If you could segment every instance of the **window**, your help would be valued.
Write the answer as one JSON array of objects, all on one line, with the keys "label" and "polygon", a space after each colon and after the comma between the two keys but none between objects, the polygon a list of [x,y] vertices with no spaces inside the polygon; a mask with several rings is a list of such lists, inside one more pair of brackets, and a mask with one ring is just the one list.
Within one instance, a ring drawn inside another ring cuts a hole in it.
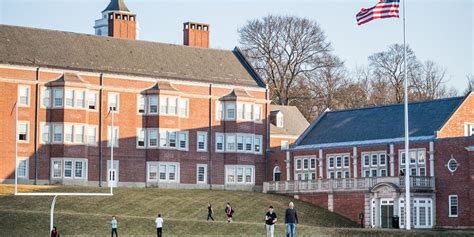
[{"label": "window", "polygon": [[305,169],[305,170],[309,168],[309,164],[308,161],[309,163],[308,159],[303,159],[303,169]]},{"label": "window", "polygon": [[223,151],[224,149],[223,145],[224,141],[224,135],[220,134],[216,134],[216,151]]},{"label": "window", "polygon": [[336,156],[336,167],[340,168],[341,166],[342,168],[342,157],[338,156],[337,158]]},{"label": "window", "polygon": [[168,113],[172,115],[176,115],[177,113],[177,100],[179,99],[175,98],[168,98],[169,107],[168,109]]},{"label": "window", "polygon": [[158,179],[158,165],[156,164],[149,164],[148,167],[148,180],[151,181],[157,181]]},{"label": "window", "polygon": [[96,145],[97,140],[96,137],[96,127],[88,127],[87,130],[87,143],[90,145]]},{"label": "window", "polygon": [[63,89],[61,88],[55,88],[53,91],[54,107],[62,107],[63,105]]},{"label": "window", "polygon": [[59,160],[53,160],[52,163],[52,178],[61,178],[62,176],[62,162]]},{"label": "window", "polygon": [[169,165],[168,168],[169,168],[168,179],[170,181],[175,181],[176,179],[176,165]]},{"label": "window", "polygon": [[187,117],[188,115],[188,100],[186,99],[180,99],[179,102],[179,116],[182,117]]},{"label": "window", "polygon": [[65,166],[64,164],[64,177],[67,178],[72,178],[72,172],[73,166],[73,162],[69,160],[68,160],[64,162]]},{"label": "window", "polygon": [[142,95],[137,95],[137,112],[140,114],[145,114],[146,112],[146,96]]},{"label": "window", "polygon": [[197,165],[196,178],[196,182],[199,183],[207,183],[207,165],[205,164],[199,164]]},{"label": "window", "polygon": [[176,148],[176,142],[177,136],[177,132],[168,132],[169,136],[169,143],[168,143],[170,148]]},{"label": "window", "polygon": [[226,135],[226,151],[235,151],[235,139],[236,139],[235,135]]},{"label": "window", "polygon": [[316,160],[317,159],[313,158],[311,159],[310,160],[310,169],[315,169],[316,167]]},{"label": "window", "polygon": [[197,132],[197,151],[207,151],[207,132]]},{"label": "window", "polygon": [[260,122],[262,119],[262,106],[260,105],[254,105],[254,119],[255,121]]},{"label": "window", "polygon": [[66,89],[65,92],[65,106],[68,107],[73,107],[74,105],[74,91],[69,89]]},{"label": "window", "polygon": [[349,164],[350,166],[349,154],[331,154],[327,156],[327,166],[326,170],[327,174],[327,178],[345,178],[345,175],[347,171],[348,173],[350,169]]},{"label": "window", "polygon": [[226,119],[229,120],[235,120],[235,103],[232,103],[228,102],[225,104],[226,108]]},{"label": "window", "polygon": [[[410,173],[406,172],[405,173],[410,175],[413,176],[426,176],[426,150],[423,148],[416,148],[414,149],[410,149],[410,163],[409,165],[410,169]],[[400,150],[399,155],[400,153],[401,164],[399,168],[399,170],[404,170],[406,166],[404,160],[405,162],[405,154],[404,150]]]},{"label": "window", "polygon": [[42,106],[45,107],[50,107],[51,99],[51,89],[46,87],[43,87],[42,90]]},{"label": "window", "polygon": [[364,162],[364,166],[366,167],[370,166],[370,155],[363,155]]},{"label": "window", "polygon": [[380,158],[379,164],[382,166],[386,165],[386,155],[384,154],[380,154],[379,156],[379,160]]},{"label": "window", "polygon": [[465,126],[465,136],[474,136],[474,123],[466,123]]},{"label": "window", "polygon": [[328,167],[330,168],[334,168],[334,157],[329,157],[328,164],[329,162]]},{"label": "window", "polygon": [[75,167],[74,177],[77,178],[83,178],[84,172],[84,163],[81,161],[75,161],[75,165],[74,169]]},{"label": "window", "polygon": [[75,91],[75,106],[79,108],[84,108],[85,106],[85,92],[83,91]]},{"label": "window", "polygon": [[29,123],[27,122],[20,122],[19,120],[18,125],[18,141],[27,142],[29,141]]},{"label": "window", "polygon": [[160,114],[168,114],[168,98],[164,97],[161,97],[160,100]]},{"label": "window", "polygon": [[62,124],[54,124],[53,127],[53,142],[56,143],[61,143],[62,141],[62,132],[63,128]]},{"label": "window", "polygon": [[222,120],[224,117],[224,103],[220,102],[217,102],[216,105],[216,117],[218,120]]},{"label": "window", "polygon": [[244,151],[244,136],[240,135],[238,135],[237,138],[237,150],[240,151]]},{"label": "window", "polygon": [[226,172],[226,184],[254,184],[254,166],[236,165],[226,165],[225,174]]},{"label": "window", "polygon": [[245,104],[239,103],[237,105],[237,119],[240,120],[244,119],[244,105]]},{"label": "window", "polygon": [[84,125],[74,125],[74,142],[77,143],[84,143]]},{"label": "window", "polygon": [[28,86],[18,86],[18,105],[21,106],[29,106],[29,95],[30,87]]},{"label": "window", "polygon": [[261,144],[262,136],[258,135],[256,135],[254,141],[254,150],[256,153],[260,153],[261,151]]},{"label": "window", "polygon": [[163,181],[167,179],[166,171],[167,169],[166,170],[166,165],[161,165],[160,164],[159,169],[160,180],[164,180]]},{"label": "window", "polygon": [[372,160],[371,158],[372,162],[371,165],[373,166],[377,166],[378,164],[378,155],[377,154],[373,154],[372,156]]},{"label": "window", "polygon": [[252,119],[253,113],[252,104],[245,104],[244,107],[244,119],[247,120],[252,120],[253,118]]},{"label": "window", "polygon": [[[158,139],[159,131],[156,129],[148,129],[148,147],[158,147]],[[139,142],[139,147],[140,145],[140,137],[142,137],[143,143],[144,144],[140,147],[145,147],[145,129],[141,129],[140,131]]]},{"label": "window", "polygon": [[344,156],[344,167],[349,167],[350,159],[349,161],[349,156]]},{"label": "window", "polygon": [[252,183],[252,168],[245,168],[245,182],[248,183]]},{"label": "window", "polygon": [[[158,96],[154,95],[155,96],[149,96],[148,102],[149,102],[148,112],[151,114],[158,114]],[[143,101],[140,101],[139,108],[139,113],[146,113],[145,112],[145,100],[143,96],[142,95],[143,99],[141,98],[139,98]],[[143,106],[143,112],[140,110]]]},{"label": "window", "polygon": [[449,195],[449,217],[458,217],[458,195]]},{"label": "window", "polygon": [[166,135],[168,135],[167,131],[160,131],[159,135],[160,137],[160,147],[167,147],[168,141],[168,136]]},{"label": "window", "polygon": [[73,127],[74,126],[70,125],[65,124],[64,127],[64,142],[67,143],[72,143],[73,139]]},{"label": "window", "polygon": [[235,181],[235,168],[228,168],[226,169],[227,175],[227,183],[234,183]]},{"label": "window", "polygon": [[108,109],[111,110],[115,111],[119,111],[119,94],[117,93],[109,92],[108,95]]},{"label": "window", "polygon": [[301,159],[297,159],[296,162],[296,169],[299,170],[300,170],[302,166],[301,163]]},{"label": "window", "polygon": [[50,125],[48,124],[41,124],[41,142],[44,144],[50,143]]},{"label": "window", "polygon": [[93,92],[88,92],[87,97],[87,103],[88,109],[93,110],[95,110],[97,105],[97,93]]},{"label": "window", "polygon": [[144,148],[145,146],[145,134],[146,130],[142,128],[138,128],[137,131],[137,148]]},{"label": "window", "polygon": [[252,140],[253,140],[252,136],[246,136],[245,141],[245,150],[249,152],[253,151],[252,150]]},{"label": "window", "polygon": [[179,132],[179,148],[181,149],[185,149],[185,151],[188,147],[187,144],[188,144],[187,140],[188,142],[188,133],[186,132]]},{"label": "window", "polygon": [[289,141],[285,140],[284,140],[282,141],[281,142],[281,150],[288,150],[289,148]]},{"label": "window", "polygon": [[112,127],[108,126],[108,146],[111,146],[113,142],[113,146],[115,147],[118,147],[119,145],[119,128],[115,126],[113,128],[113,135],[112,132]]},{"label": "window", "polygon": [[374,177],[387,176],[387,170],[386,151],[381,151],[377,152],[373,151],[375,152],[366,152],[362,153],[362,157],[364,158],[364,164],[362,168],[362,176],[365,177]]},{"label": "window", "polygon": [[458,166],[458,165],[457,161],[453,158],[452,158],[448,161],[448,165],[447,166],[449,171],[453,173],[454,172],[457,170]]},{"label": "window", "polygon": [[276,126],[279,127],[284,127],[284,125],[283,114],[280,112],[278,112],[276,116]]},{"label": "window", "polygon": [[21,178],[28,179],[28,159],[23,158],[18,160],[17,169],[17,174],[18,178]]}]

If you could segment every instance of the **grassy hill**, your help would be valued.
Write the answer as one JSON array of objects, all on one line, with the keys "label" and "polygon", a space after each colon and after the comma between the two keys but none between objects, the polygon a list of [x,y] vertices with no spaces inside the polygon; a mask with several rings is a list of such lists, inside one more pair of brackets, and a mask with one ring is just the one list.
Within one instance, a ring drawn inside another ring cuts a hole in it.
[{"label": "grassy hill", "polygon": [[[298,228],[298,234],[324,236],[339,236],[356,234],[362,236],[380,233],[385,235],[383,230],[372,231],[356,229],[356,224],[345,218],[313,205],[295,200],[288,197],[251,192],[197,190],[178,190],[147,188],[116,188],[113,197],[58,197],[55,212],[55,222],[62,236],[70,235],[95,236],[110,236],[110,219],[112,215],[116,215],[119,222],[119,235],[124,236],[155,236],[154,219],[159,212],[164,216],[164,232],[166,236],[210,235],[221,236],[225,235],[244,236],[260,236],[265,233],[263,220],[266,209],[269,205],[273,205],[279,218],[279,223],[276,229],[278,235],[284,234],[283,213],[289,201],[294,201],[297,209],[300,221]],[[52,197],[35,197],[15,196],[11,195],[13,188],[7,185],[0,185],[0,236],[47,236],[47,231],[49,224],[49,214]],[[41,191],[84,192],[107,191],[103,189],[76,187],[52,187],[40,186]],[[227,223],[224,212],[225,202],[230,202],[236,210],[234,217],[235,223]],[[206,206],[208,202],[212,203],[214,207],[216,222],[206,222],[207,211]],[[33,191],[39,188],[32,186],[22,186],[20,191]],[[426,232],[419,232],[420,236],[426,236]]]}]

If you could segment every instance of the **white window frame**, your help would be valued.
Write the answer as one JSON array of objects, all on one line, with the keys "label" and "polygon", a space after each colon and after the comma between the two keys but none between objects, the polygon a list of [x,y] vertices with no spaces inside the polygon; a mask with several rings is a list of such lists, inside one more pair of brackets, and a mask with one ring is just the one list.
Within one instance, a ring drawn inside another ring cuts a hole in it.
[{"label": "white window frame", "polygon": [[[75,106],[75,93],[74,89],[69,88],[65,88],[64,91],[64,107],[67,108],[74,108]],[[68,100],[70,100],[71,101],[71,105],[68,105]],[[70,98],[69,96],[70,94]]]},{"label": "white window frame", "polygon": [[254,104],[254,112],[253,110],[254,114],[254,121],[258,123],[262,123],[262,105],[258,104]]},{"label": "white window frame", "polygon": [[[225,134],[223,133],[215,133],[216,138],[215,141],[215,151],[218,152],[224,152],[225,150],[226,143],[225,140]],[[219,142],[219,138],[223,139],[222,140],[221,143],[222,145],[221,144],[222,149],[219,149],[219,145],[218,147]]]},{"label": "white window frame", "polygon": [[[63,163],[62,159],[51,159],[51,178],[54,179],[62,179],[63,175]],[[59,172],[59,176],[55,176],[55,172],[54,174],[55,169],[54,164],[55,162],[59,162],[59,168],[58,166]]]},{"label": "white window frame", "polygon": [[[137,99],[136,101],[137,107],[136,109],[137,115],[143,115],[147,114],[147,96],[141,94],[137,94]],[[141,103],[143,102],[143,112],[140,112]]]},{"label": "white window frame", "polygon": [[[145,108],[144,113],[140,113],[139,111],[139,114],[158,115],[159,113],[159,105],[160,107],[159,99],[158,95],[150,95],[146,97],[145,98],[145,102],[144,106]],[[156,104],[154,104],[156,107],[156,112],[153,112],[151,111],[152,101],[154,99],[156,100]],[[139,104],[138,104],[139,106],[141,105]],[[138,108],[137,111],[138,113]]]},{"label": "white window frame", "polygon": [[[85,144],[85,140],[87,140],[84,138],[85,132],[85,126],[82,124],[74,124],[73,127],[73,142],[77,144]],[[82,137],[81,141],[77,139],[77,136],[80,130],[82,130]]]},{"label": "white window frame", "polygon": [[[208,143],[207,138],[207,134],[209,133],[202,131],[198,131],[196,137],[196,150],[199,152],[207,152],[207,145]],[[203,140],[204,146],[204,148],[202,149],[199,148],[199,137],[202,136],[204,137],[204,142]]]},{"label": "white window frame", "polygon": [[120,109],[120,93],[116,92],[108,92],[107,107],[107,111],[110,111],[111,105],[111,98],[115,97],[116,99],[116,109],[115,107],[114,113],[119,113]]},{"label": "white window frame", "polygon": [[[88,146],[98,146],[97,141],[98,136],[97,135],[98,126],[93,126],[89,125],[84,127],[88,128],[87,129],[87,137],[86,141],[85,141]],[[89,139],[91,136],[89,132],[92,128],[94,132],[94,140],[92,141]]]},{"label": "white window frame", "polygon": [[[147,162],[147,180],[148,182],[169,183],[180,183],[180,163],[178,162],[159,162],[153,161],[151,162]],[[151,165],[156,165],[157,169],[157,179],[155,180],[150,179],[150,166],[153,166]],[[175,171],[175,178],[174,180],[170,180],[170,168],[171,166],[175,166],[176,170]],[[161,179],[160,174],[160,169],[161,165],[165,167],[165,179]]]},{"label": "white window frame", "polygon": [[[262,147],[263,136],[261,135],[255,135],[254,138],[254,145],[253,143],[254,152],[257,154],[262,154],[262,150],[264,149],[262,149],[263,145]],[[256,141],[259,141],[259,148],[257,151],[256,146],[257,146]]]},{"label": "white window frame", "polygon": [[281,143],[281,150],[288,150],[289,148],[289,141],[287,140],[282,140]]},{"label": "white window frame", "polygon": [[[40,144],[50,144],[52,140],[51,133],[51,127],[52,127],[50,123],[40,122]],[[47,134],[48,141],[44,141],[44,134]]]},{"label": "white window frame", "polygon": [[[409,167],[410,165],[410,170],[406,172],[405,168],[406,164],[402,162],[402,154],[405,154],[404,149],[399,149],[398,153],[399,155],[399,170],[405,170],[405,174],[407,175],[411,175],[411,171],[412,169],[416,169],[416,176],[420,176],[420,168],[424,168],[425,172],[425,176],[427,175],[427,171],[428,165],[426,161],[426,149],[424,148],[411,148],[409,153],[414,153],[415,155],[415,163],[411,162],[411,158],[410,155],[405,157],[405,162],[410,162]],[[423,154],[423,162],[420,162],[420,154]]]},{"label": "white window frame", "polygon": [[[236,104],[235,102],[226,101],[225,104],[225,119],[231,121],[235,121],[237,117]],[[230,115],[229,111],[232,110],[233,110],[233,116],[228,116]]]},{"label": "white window frame", "polygon": [[[53,88],[52,91],[52,102],[51,107],[56,108],[63,108],[65,104],[64,97],[65,97],[64,92],[64,88]],[[56,99],[60,99],[61,103],[60,105],[58,104],[56,104]]]},{"label": "white window frame", "polygon": [[[17,91],[18,95],[17,99],[18,103],[18,107],[28,107],[30,106],[31,94],[31,86],[27,85],[18,85],[18,89]],[[26,104],[21,103],[21,91],[26,89]]]},{"label": "white window frame", "polygon": [[[98,111],[98,93],[95,91],[87,91],[86,96],[87,96],[86,101],[87,99],[86,106],[85,104],[87,110],[92,111]],[[94,108],[92,109],[89,107],[92,105],[91,100],[91,96],[93,99],[93,104]]]},{"label": "white window frame", "polygon": [[[72,144],[74,141],[74,128],[73,124],[65,123],[63,125],[63,138],[64,144]],[[71,128],[70,129],[71,140],[69,141],[67,141],[66,137],[67,133],[66,132],[67,128]]]},{"label": "white window frame", "polygon": [[467,136],[474,136],[474,122],[465,122],[464,125],[464,132],[465,130],[464,135]]},{"label": "white window frame", "polygon": [[[207,184],[207,164],[197,164],[196,167],[196,183],[199,184]],[[202,181],[199,180],[199,170],[200,168],[204,168],[204,180]]]},{"label": "white window frame", "polygon": [[111,145],[111,137],[115,138],[115,136],[113,135],[116,135],[116,138],[114,142],[114,147],[119,147],[120,133],[120,128],[117,126],[112,127],[116,130],[116,134],[113,134],[112,135],[111,130],[112,126],[107,126],[107,147],[110,147]]},{"label": "white window frame", "polygon": [[[52,130],[52,138],[51,143],[55,144],[59,144],[63,143],[64,139],[64,127],[62,123],[53,123],[51,124]],[[55,128],[60,128],[60,133],[59,133],[61,136],[61,140],[59,141],[57,141],[55,135],[56,135],[55,130]]]},{"label": "white window frame", "polygon": [[[459,217],[459,199],[457,194],[452,194],[454,195],[449,195],[448,198],[448,217]],[[456,209],[457,213],[456,214],[452,214],[451,209],[453,206],[451,201],[453,197],[454,198],[456,199]]]},{"label": "white window frame", "polygon": [[[29,121],[18,121],[18,129],[16,138],[18,143],[29,143],[30,139],[30,125]],[[20,132],[20,125],[26,125],[26,140],[20,140],[19,138]]]},{"label": "white window frame", "polygon": [[[238,150],[236,150],[237,142],[236,144],[237,139],[236,134],[226,134],[225,139],[225,151],[228,152],[234,152]],[[232,147],[234,148],[229,148],[230,145],[234,146]],[[232,141],[233,139],[233,143]]]},{"label": "white window frame", "polygon": [[[177,149],[179,150],[188,151],[189,149],[189,132],[187,131],[179,131],[181,132],[177,132]],[[181,135],[184,135],[185,137],[185,147],[181,147],[181,143],[182,139],[181,140]]]},{"label": "white window frame", "polygon": [[[29,158],[27,157],[18,157],[17,162],[17,167],[16,172],[18,173],[17,177],[20,179],[29,179]],[[24,162],[25,168],[25,175],[20,175],[19,169],[22,162]]]},{"label": "white window frame", "polygon": [[224,120],[225,116],[225,103],[220,101],[216,101],[216,111],[215,109],[216,113],[216,120]]},{"label": "white window frame", "polygon": [[[50,108],[52,104],[52,89],[48,87],[44,86],[42,86],[41,89],[41,101],[40,108]],[[47,98],[48,100],[48,102],[46,104],[45,101]]]},{"label": "white window frame", "polygon": [[[254,185],[255,183],[255,166],[251,165],[225,165],[225,185]],[[246,171],[247,169],[251,169],[251,182],[247,182],[246,179]],[[243,173],[242,174],[242,181],[238,183],[238,170],[242,168]],[[234,170],[233,178],[234,182],[230,182],[228,179],[228,175],[233,175],[228,172],[232,169]]]},{"label": "white window frame", "polygon": [[[139,149],[146,149],[147,147],[147,129],[143,128],[137,128],[136,130],[137,134],[136,139],[136,148]],[[140,134],[143,133],[143,146],[140,146],[139,144],[140,138]],[[159,140],[158,138],[158,142],[159,144]]]},{"label": "white window frame", "polygon": [[[145,140],[145,145],[142,147],[138,147],[138,138],[137,141],[137,148],[143,148],[141,149],[148,148],[152,148],[156,149],[159,148],[160,144],[160,132],[158,128],[150,128],[146,129],[138,129],[138,133],[139,132],[142,130],[143,130],[145,135],[144,142]],[[156,145],[152,145],[151,143],[152,133],[156,133]],[[167,144],[169,144],[168,141]]]},{"label": "white window frame", "polygon": [[[56,179],[71,180],[77,180],[88,181],[88,159],[84,158],[59,158],[55,157],[57,158],[51,158],[51,171],[50,173],[51,179],[58,180]],[[60,166],[61,176],[55,177],[54,174],[54,162],[60,162]],[[66,174],[65,163],[68,162],[68,161],[72,163],[71,172],[71,177],[66,177],[65,172]],[[76,163],[82,163],[82,169],[81,171],[82,177],[77,177],[76,174]]]},{"label": "white window frame", "polygon": [[[179,98],[178,103],[178,116],[182,118],[188,118],[189,116],[189,99],[185,98]],[[185,106],[184,111],[185,109],[184,114],[182,113],[183,107],[182,109],[183,102]]]}]

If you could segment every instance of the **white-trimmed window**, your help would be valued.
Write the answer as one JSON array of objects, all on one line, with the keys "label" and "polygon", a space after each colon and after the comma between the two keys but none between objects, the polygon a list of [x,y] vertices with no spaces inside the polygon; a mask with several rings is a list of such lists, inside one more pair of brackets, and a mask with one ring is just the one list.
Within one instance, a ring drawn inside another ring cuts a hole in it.
[{"label": "white-trimmed window", "polygon": [[207,164],[197,164],[196,169],[196,183],[207,183]]},{"label": "white-trimmed window", "polygon": [[423,148],[416,148],[414,149],[410,149],[409,155],[410,169],[408,173],[405,169],[406,167],[405,159],[405,153],[403,149],[400,149],[399,152],[400,161],[399,164],[399,170],[403,171],[406,175],[417,176],[426,176],[426,150]]},{"label": "white-trimmed window", "polygon": [[76,143],[80,143],[80,144],[84,143],[84,125],[74,125],[74,142]]},{"label": "white-trimmed window", "polygon": [[465,123],[465,136],[474,136],[474,123]]},{"label": "white-trimmed window", "polygon": [[88,92],[87,95],[87,108],[91,110],[96,110],[97,108],[97,93],[95,92]]},{"label": "white-trimmed window", "polygon": [[197,132],[197,151],[207,151],[207,132]]},{"label": "white-trimmed window", "polygon": [[296,170],[301,170],[302,168],[302,159],[296,159],[296,165],[295,166]]},{"label": "white-trimmed window", "polygon": [[245,139],[245,151],[247,152],[251,152],[254,150],[252,149],[253,143],[253,136],[246,136]]},{"label": "white-trimmed window", "polygon": [[46,87],[42,87],[41,94],[42,102],[41,106],[47,108],[51,106],[51,89]]},{"label": "white-trimmed window", "polygon": [[177,113],[177,108],[178,98],[173,97],[169,97],[171,98],[168,98],[168,114],[172,115],[176,115]]},{"label": "white-trimmed window", "polygon": [[160,148],[176,149],[183,150],[187,150],[188,148],[189,140],[188,131],[182,131],[168,130],[160,129],[159,132],[159,144]]},{"label": "white-trimmed window", "polygon": [[244,104],[240,103],[237,103],[237,119],[239,120],[243,120],[244,118]]},{"label": "white-trimmed window", "polygon": [[178,137],[179,145],[179,149],[183,150],[187,150],[188,148],[188,132],[179,132]]},{"label": "white-trimmed window", "polygon": [[68,107],[74,107],[74,90],[70,89],[65,89],[65,106]]},{"label": "white-trimmed window", "polygon": [[225,103],[226,113],[226,119],[229,120],[235,120],[236,118],[236,106],[235,102],[227,102]]},{"label": "white-trimmed window", "polygon": [[254,140],[254,152],[257,153],[261,153],[262,136],[260,135],[255,135]]},{"label": "white-trimmed window", "polygon": [[160,142],[160,147],[163,148],[169,147],[168,146],[168,132],[163,130],[160,130],[159,134]]},{"label": "white-trimmed window", "polygon": [[28,107],[30,103],[30,86],[23,85],[19,85],[18,88],[18,105],[24,107]]},{"label": "white-trimmed window", "polygon": [[216,118],[217,120],[221,120],[224,119],[224,103],[219,101],[217,101],[216,104]]},{"label": "white-trimmed window", "polygon": [[178,113],[180,117],[188,117],[188,108],[189,100],[187,99],[180,99],[179,102],[179,109]]},{"label": "white-trimmed window", "polygon": [[18,134],[17,141],[22,142],[28,143],[29,141],[29,122],[19,121],[18,122]]},{"label": "white-trimmed window", "polygon": [[88,126],[87,129],[87,144],[90,145],[97,145],[97,138],[96,134],[97,128],[94,126]]},{"label": "white-trimmed window", "polygon": [[233,134],[226,134],[226,151],[235,151],[236,145],[236,136]]},{"label": "white-trimmed window", "polygon": [[75,97],[75,107],[81,108],[85,108],[85,91],[76,90],[74,91]]},{"label": "white-trimmed window", "polygon": [[226,165],[225,168],[225,175],[226,179],[225,180],[226,184],[233,184],[250,185],[255,184],[255,168],[254,166],[244,165]]},{"label": "white-trimmed window", "polygon": [[458,195],[449,195],[449,215],[447,216],[452,217],[458,217]]},{"label": "white-trimmed window", "polygon": [[278,112],[276,116],[276,126],[279,127],[284,127],[284,120],[283,113],[279,112]]},{"label": "white-trimmed window", "polygon": [[113,135],[112,132],[112,128],[113,127],[109,126],[107,128],[107,146],[111,146],[113,140],[114,147],[119,147],[119,127],[115,126],[113,128]]},{"label": "white-trimmed window", "polygon": [[[158,114],[158,97],[157,95],[153,95],[148,97],[148,113],[151,114]],[[139,113],[143,113],[145,112],[140,112],[141,111],[140,109],[143,102],[143,111],[144,111],[145,104],[145,100],[143,99],[142,103],[139,104],[140,108],[139,106]]]},{"label": "white-trimmed window", "polygon": [[310,169],[315,169],[316,167],[316,158],[311,158],[310,161]]},{"label": "white-trimmed window", "polygon": [[159,103],[160,105],[160,114],[168,114],[168,98],[166,97],[160,97]]},{"label": "white-trimmed window", "polygon": [[145,114],[146,112],[146,96],[144,95],[139,95],[141,94],[137,95],[137,113],[140,114]]},{"label": "white-trimmed window", "polygon": [[363,152],[362,154],[363,160],[362,173],[362,177],[381,177],[388,176],[387,172],[387,156],[385,151],[375,151],[373,152]]},{"label": "white-trimmed window", "polygon": [[41,123],[41,142],[42,144],[46,144],[50,143],[50,133],[51,127],[50,129],[50,124],[45,123]]},{"label": "white-trimmed window", "polygon": [[327,178],[346,178],[346,175],[350,175],[350,155],[348,154],[329,154],[326,159],[327,159],[327,167],[326,171],[327,175]]},{"label": "white-trimmed window", "polygon": [[287,140],[282,140],[281,143],[281,150],[288,150],[289,148],[289,141]]},{"label": "white-trimmed window", "polygon": [[177,132],[175,131],[172,131],[168,132],[168,139],[169,137],[168,144],[169,148],[176,148],[177,146]]},{"label": "white-trimmed window", "polygon": [[254,120],[258,122],[261,122],[262,120],[262,106],[260,105],[254,105]]},{"label": "white-trimmed window", "polygon": [[[151,181],[158,181],[158,163],[149,163],[148,166],[148,180]],[[166,174],[165,175],[166,177]]]},{"label": "white-trimmed window", "polygon": [[53,101],[54,99],[53,107],[63,107],[63,106],[64,88],[54,88],[53,93]]},{"label": "white-trimmed window", "polygon": [[52,178],[61,178],[62,176],[62,161],[60,160],[52,160]]},{"label": "white-trimmed window", "polygon": [[17,174],[18,178],[27,179],[28,179],[28,175],[29,171],[28,166],[29,161],[28,158],[18,158],[17,170]]},{"label": "white-trimmed window", "polygon": [[147,162],[148,171],[147,173],[148,181],[168,182],[175,183],[179,183],[180,166],[179,163],[173,162]]},{"label": "white-trimmed window", "polygon": [[108,92],[108,105],[107,109],[110,110],[112,110],[118,112],[119,110],[119,104],[120,102],[119,93],[112,92]]},{"label": "white-trimmed window", "polygon": [[63,141],[63,125],[61,124],[53,124],[53,143],[62,143]]},{"label": "white-trimmed window", "polygon": [[216,132],[216,151],[222,151],[220,152],[224,151],[224,134],[217,134]]},{"label": "white-trimmed window", "polygon": [[[52,162],[51,164],[52,168],[51,177],[54,178],[61,178],[61,176],[66,179],[74,179],[87,180],[87,159],[73,158],[51,158]],[[63,164],[63,166],[60,165]]]},{"label": "white-trimmed window", "polygon": [[146,139],[145,137],[146,129],[142,128],[137,128],[137,145],[136,143],[137,148],[145,148],[146,146],[145,139]]},{"label": "white-trimmed window", "polygon": [[252,120],[253,118],[253,105],[251,104],[244,104],[244,120]]},{"label": "white-trimmed window", "polygon": [[[148,131],[148,147],[150,148],[154,148],[158,147],[158,143],[159,133],[158,129],[147,129]],[[140,140],[142,136],[143,138],[143,146],[138,146],[141,147],[145,147],[145,142],[144,144],[145,138],[145,129],[141,129],[140,131],[139,129],[138,145],[140,145]]]},{"label": "white-trimmed window", "polygon": [[73,125],[68,124],[64,124],[64,142],[67,143],[72,143],[73,141]]},{"label": "white-trimmed window", "polygon": [[244,136],[242,135],[237,135],[237,151],[244,151]]}]

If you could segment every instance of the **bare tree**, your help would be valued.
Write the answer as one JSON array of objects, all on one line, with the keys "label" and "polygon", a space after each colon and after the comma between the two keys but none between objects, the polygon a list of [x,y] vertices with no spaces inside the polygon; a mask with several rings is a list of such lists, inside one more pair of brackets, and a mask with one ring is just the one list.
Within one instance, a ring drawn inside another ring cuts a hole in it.
[{"label": "bare tree", "polygon": [[[403,46],[398,44],[390,45],[387,51],[379,52],[369,56],[369,64],[375,78],[377,88],[389,85],[392,90],[386,91],[390,93],[383,95],[389,98],[390,102],[394,102],[399,103],[403,101],[404,97],[404,55]],[[407,72],[409,77],[416,75],[415,71],[419,69],[420,65],[412,49],[408,45],[406,49],[407,61]],[[414,80],[409,78],[409,82]]]},{"label": "bare tree", "polygon": [[467,87],[464,93],[466,95],[471,92],[474,91],[474,74],[468,74],[467,76],[466,74],[467,83]]},{"label": "bare tree", "polygon": [[318,69],[325,67],[323,57],[331,51],[330,43],[326,42],[326,37],[324,33],[316,22],[306,19],[294,16],[277,16],[269,15],[261,19],[250,20],[245,26],[238,30],[240,35],[240,43],[244,53],[251,62],[254,67],[267,83],[271,90],[271,98],[275,104],[287,105],[301,97],[297,90],[299,84],[301,80],[305,80],[307,74]]},{"label": "bare tree", "polygon": [[454,88],[448,89],[446,85],[445,85],[448,80],[446,78],[446,69],[441,67],[436,63],[430,60],[426,60],[417,71],[411,72],[415,74],[412,77],[412,83],[413,87],[412,96],[414,100],[428,100],[447,97],[451,96],[455,96],[457,92]]}]

